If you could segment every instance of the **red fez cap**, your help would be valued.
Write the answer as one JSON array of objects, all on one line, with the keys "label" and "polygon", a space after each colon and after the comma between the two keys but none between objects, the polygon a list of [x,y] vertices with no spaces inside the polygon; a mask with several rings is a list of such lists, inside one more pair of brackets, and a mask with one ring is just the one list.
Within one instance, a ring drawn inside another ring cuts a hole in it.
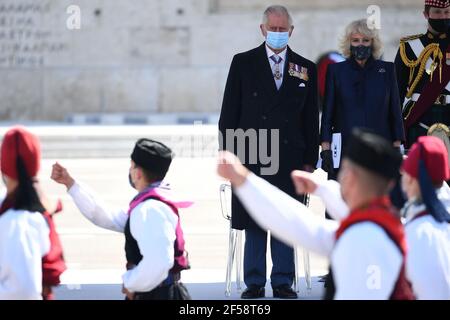
[{"label": "red fez cap", "polygon": [[16,126],[7,131],[3,139],[1,147],[0,164],[1,162],[1,172],[5,175],[13,179],[18,179],[17,164],[17,157],[20,156],[25,166],[28,176],[32,177],[36,176],[39,170],[40,166],[41,151],[39,139],[23,127],[19,126]]},{"label": "red fez cap", "polygon": [[448,0],[425,0],[425,5],[440,8],[446,8],[450,6],[450,1]]},{"label": "red fez cap", "polygon": [[439,184],[449,179],[450,177],[450,172],[448,160],[448,152],[442,140],[433,136],[422,136],[414,143],[409,152],[407,157],[404,161],[402,167],[403,170],[414,178],[418,179],[419,175],[419,161],[421,157],[424,161],[426,169],[431,179],[434,184]]}]

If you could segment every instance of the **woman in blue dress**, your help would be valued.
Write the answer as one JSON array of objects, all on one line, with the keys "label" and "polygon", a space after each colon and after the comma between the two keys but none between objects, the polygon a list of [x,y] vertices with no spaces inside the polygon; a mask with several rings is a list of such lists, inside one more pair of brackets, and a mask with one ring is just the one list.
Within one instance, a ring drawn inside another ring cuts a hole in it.
[{"label": "woman in blue dress", "polygon": [[341,50],[346,60],[329,66],[327,71],[326,86],[321,124],[322,169],[329,173],[329,178],[334,179],[339,169],[338,152],[333,166],[333,154],[332,147],[333,137],[337,140],[341,139],[341,150],[345,147],[348,138],[355,127],[362,127],[367,128],[389,140],[398,148],[404,140],[404,133],[402,116],[394,64],[380,60],[382,53],[382,43],[380,39],[378,29],[369,29],[366,18],[352,22],[348,25],[340,44]]}]

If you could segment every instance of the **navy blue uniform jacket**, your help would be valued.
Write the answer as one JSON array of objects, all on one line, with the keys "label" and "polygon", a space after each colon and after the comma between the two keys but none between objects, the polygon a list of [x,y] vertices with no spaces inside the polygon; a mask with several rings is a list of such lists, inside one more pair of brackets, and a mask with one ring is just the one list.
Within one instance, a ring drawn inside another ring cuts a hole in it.
[{"label": "navy blue uniform jacket", "polygon": [[330,65],[327,70],[325,98],[321,123],[321,142],[332,142],[332,133],[341,133],[343,146],[354,127],[363,127],[368,128],[390,141],[404,141],[404,132],[400,101],[394,65],[393,63],[377,60],[370,58],[364,67],[360,67],[354,59],[349,59],[343,62]]},{"label": "navy blue uniform jacket", "polygon": [[[291,195],[295,197],[295,190],[290,176],[291,170],[300,169],[306,164],[315,167],[318,156],[319,134],[319,117],[318,104],[317,73],[315,64],[295,53],[288,46],[284,69],[282,86],[278,92],[266,52],[265,43],[250,51],[238,54],[233,58],[226,85],[219,123],[219,129],[225,138],[226,129],[279,129],[279,154],[270,157],[279,156],[279,171],[273,175],[264,175],[261,177]],[[232,227],[238,229],[246,229],[252,220],[237,198],[233,195],[232,204]],[[289,75],[289,63],[296,64],[301,71],[301,67],[307,69],[308,79]],[[267,166],[258,156],[258,162],[253,164],[248,161],[244,165],[260,177],[260,169]],[[270,151],[272,146],[268,142],[265,148]],[[259,151],[263,141],[259,140]],[[248,142],[244,148],[249,151]],[[220,149],[226,149],[226,145],[222,145]],[[228,150],[235,153],[237,150]]]}]

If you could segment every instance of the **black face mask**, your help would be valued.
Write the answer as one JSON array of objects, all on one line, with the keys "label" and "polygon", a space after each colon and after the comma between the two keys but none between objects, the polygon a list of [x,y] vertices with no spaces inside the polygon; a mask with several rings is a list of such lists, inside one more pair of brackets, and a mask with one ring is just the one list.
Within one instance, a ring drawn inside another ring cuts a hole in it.
[{"label": "black face mask", "polygon": [[370,46],[358,45],[360,46],[351,46],[350,51],[351,51],[351,55],[357,60],[365,60],[372,56],[372,47]]},{"label": "black face mask", "polygon": [[135,185],[132,180],[131,175],[131,173],[129,173],[128,177],[130,186],[134,189],[135,189]]},{"label": "black face mask", "polygon": [[450,27],[450,19],[433,19],[429,18],[428,21],[429,25],[437,32],[442,33],[447,33]]}]

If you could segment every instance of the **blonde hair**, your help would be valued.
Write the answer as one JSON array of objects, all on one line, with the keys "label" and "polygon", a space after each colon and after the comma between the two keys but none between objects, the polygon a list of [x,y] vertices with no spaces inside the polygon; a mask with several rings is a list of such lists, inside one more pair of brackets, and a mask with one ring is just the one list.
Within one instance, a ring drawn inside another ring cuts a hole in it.
[{"label": "blonde hair", "polygon": [[353,34],[360,34],[369,38],[372,39],[372,54],[375,59],[380,59],[383,52],[383,45],[381,40],[377,29],[369,29],[367,23],[367,19],[362,19],[351,22],[346,28],[344,36],[341,39],[339,46],[342,53],[344,57],[349,58],[351,57],[350,47],[351,45],[351,38]]}]

